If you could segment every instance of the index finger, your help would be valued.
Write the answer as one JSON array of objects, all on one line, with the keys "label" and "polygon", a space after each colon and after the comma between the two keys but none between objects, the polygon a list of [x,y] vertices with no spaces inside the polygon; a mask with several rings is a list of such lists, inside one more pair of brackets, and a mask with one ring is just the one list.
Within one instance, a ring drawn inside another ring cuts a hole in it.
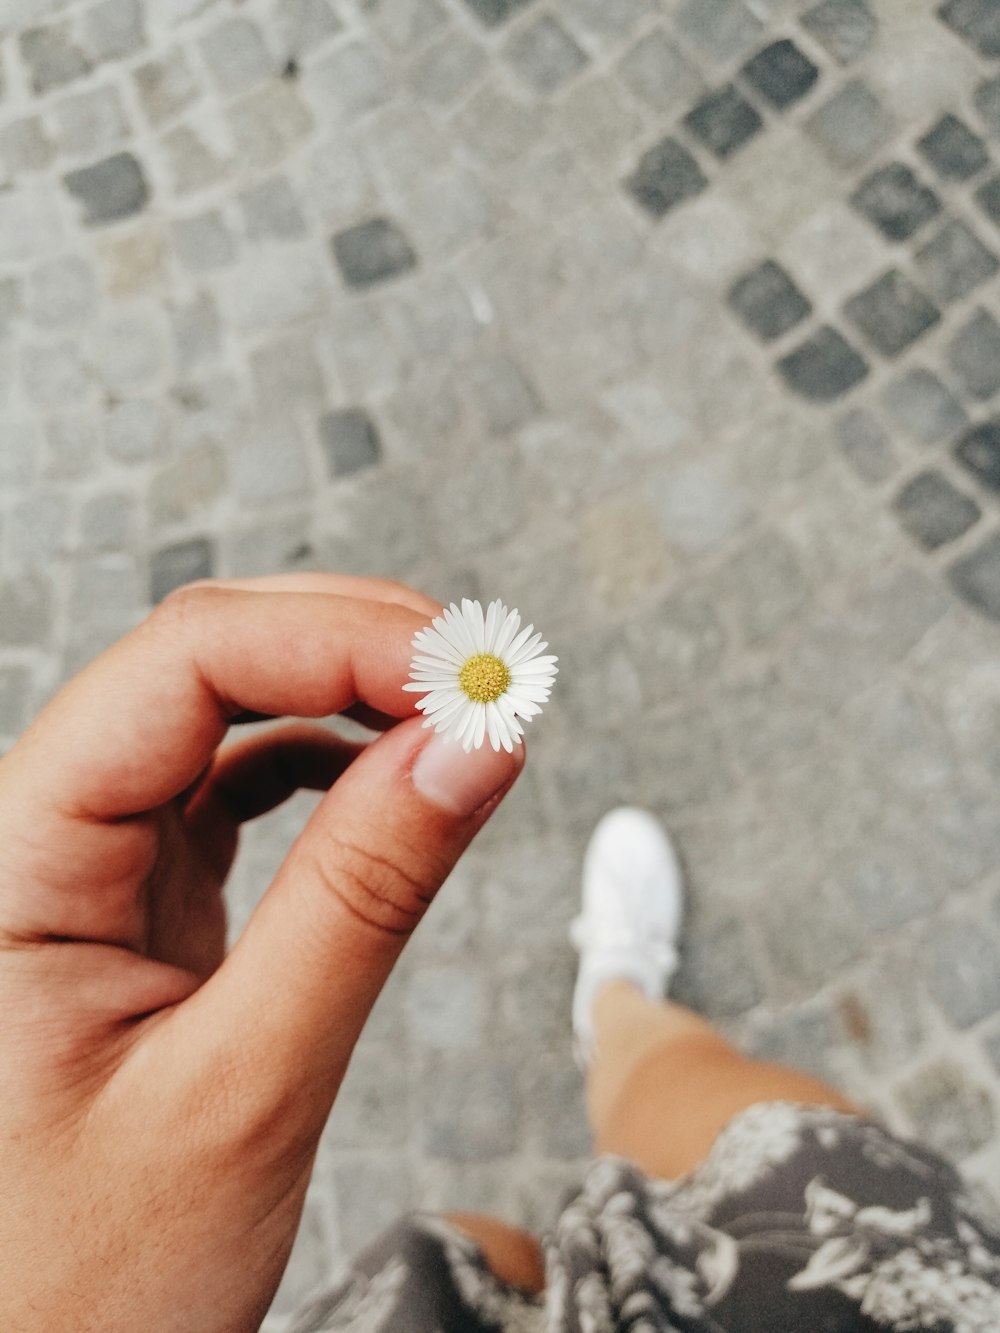
[{"label": "index finger", "polygon": [[412,636],[426,624],[426,614],[392,602],[317,592],[254,591],[226,586],[195,584],[172,593],[145,622],[94,661],[51,702],[17,745],[19,790],[67,813],[95,821],[115,820],[157,807],[183,790],[199,776],[222,739],[233,716],[245,711],[308,717],[327,716],[359,702],[401,719],[415,712],[411,697],[401,689],[408,675]]}]

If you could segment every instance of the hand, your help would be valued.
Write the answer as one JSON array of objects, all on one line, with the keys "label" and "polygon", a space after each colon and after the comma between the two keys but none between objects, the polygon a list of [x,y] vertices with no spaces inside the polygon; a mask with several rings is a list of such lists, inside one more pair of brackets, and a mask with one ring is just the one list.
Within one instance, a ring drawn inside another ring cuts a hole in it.
[{"label": "hand", "polygon": [[[319,1137],[361,1028],[403,945],[452,866],[516,777],[524,756],[445,745],[414,716],[413,695],[404,693],[413,637],[441,608],[397,584],[323,575],[196,584],[171,595],[145,622],[70,681],[0,764],[0,1328],[11,1333],[219,1333],[257,1328],[279,1282],[294,1237]],[[222,890],[243,821],[274,807],[300,787],[328,790],[230,954],[225,956]],[[368,746],[350,745],[317,726],[294,723],[219,749],[230,723],[242,714],[324,717],[359,705],[388,731]]]}]

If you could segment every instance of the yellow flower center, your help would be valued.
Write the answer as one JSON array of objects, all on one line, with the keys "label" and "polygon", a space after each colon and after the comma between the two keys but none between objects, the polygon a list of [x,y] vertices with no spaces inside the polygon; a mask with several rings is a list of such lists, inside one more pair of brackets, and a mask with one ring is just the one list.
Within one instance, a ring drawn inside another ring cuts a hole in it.
[{"label": "yellow flower center", "polygon": [[490,653],[479,653],[468,659],[459,672],[459,685],[471,701],[485,704],[495,701],[503,695],[511,683],[511,674],[509,668],[500,658]]}]

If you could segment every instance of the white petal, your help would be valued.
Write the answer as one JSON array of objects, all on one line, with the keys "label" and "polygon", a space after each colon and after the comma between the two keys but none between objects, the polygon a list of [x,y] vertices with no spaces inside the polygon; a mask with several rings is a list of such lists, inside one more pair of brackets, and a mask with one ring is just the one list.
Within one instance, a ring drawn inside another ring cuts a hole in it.
[{"label": "white petal", "polygon": [[513,610],[509,614],[497,634],[493,650],[496,655],[503,658],[521,623],[521,617],[517,611]]},{"label": "white petal", "polygon": [[483,609],[479,600],[469,602],[467,598],[463,603],[463,611],[473,637],[478,653],[485,653],[485,623]]},{"label": "white petal", "polygon": [[547,687],[529,686],[519,686],[515,689],[512,689],[507,692],[511,698],[517,698],[529,700],[536,702],[546,702],[550,696],[551,691]]},{"label": "white petal", "polygon": [[486,719],[490,742],[493,749],[498,752],[500,748],[500,727],[502,723],[502,719],[494,703],[490,702],[486,706]]},{"label": "white petal", "polygon": [[475,748],[481,748],[485,735],[487,719],[486,712],[486,706],[483,704],[477,704],[477,720],[474,743]]},{"label": "white petal", "polygon": [[441,622],[434,621],[435,626],[450,645],[460,654],[463,661],[469,656],[472,650],[471,640],[458,607],[453,604],[444,612]]},{"label": "white petal", "polygon": [[446,658],[442,655],[432,656],[428,656],[420,654],[416,654],[412,659],[411,665],[415,668],[421,667],[429,669],[441,670],[453,664],[458,665],[458,661],[452,662],[451,658]]},{"label": "white petal", "polygon": [[494,642],[498,625],[502,622],[503,606],[498,599],[489,604],[486,616],[485,629],[485,651],[493,653],[494,649]]},{"label": "white petal", "polygon": [[555,663],[559,661],[558,657],[550,656],[537,656],[517,664],[516,669],[523,669],[527,667],[535,668],[540,667],[546,670],[552,670],[556,675]]},{"label": "white petal", "polygon": [[[417,635],[413,642],[416,647],[427,653],[459,665],[464,661],[464,656],[458,647],[442,634],[432,629],[428,629]],[[436,620],[434,624],[444,624]]]},{"label": "white petal", "polygon": [[534,673],[526,671],[523,675],[518,673],[512,673],[511,687],[539,685],[551,688],[555,676],[544,673]]},{"label": "white petal", "polygon": [[504,660],[509,665],[515,660],[520,650],[532,635],[533,629],[533,625],[528,625],[522,629],[512,641],[504,654]]},{"label": "white petal", "polygon": [[537,652],[541,651],[548,645],[542,641],[540,633],[536,633],[519,648],[508,653],[507,664],[512,667],[528,660]]}]

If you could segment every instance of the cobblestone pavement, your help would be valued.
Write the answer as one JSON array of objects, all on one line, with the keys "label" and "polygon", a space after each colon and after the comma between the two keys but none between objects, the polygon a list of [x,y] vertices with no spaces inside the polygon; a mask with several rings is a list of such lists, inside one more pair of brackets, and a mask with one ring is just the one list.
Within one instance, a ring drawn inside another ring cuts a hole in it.
[{"label": "cobblestone pavement", "polygon": [[[588,1148],[567,1032],[572,960],[565,936],[587,829],[609,804],[634,799],[664,814],[682,846],[693,892],[681,992],[754,1050],[817,1070],[960,1159],[976,1181],[1000,1180],[1000,858],[995,791],[1000,775],[1000,413],[1000,2],[992,0],[231,0],[1,0],[0,340],[0,736],[13,737],[58,683],[189,577],[318,567],[402,576],[443,598],[502,595],[543,627],[564,667],[520,787],[457,871],[372,1018],[323,1147],[299,1245],[270,1328],[339,1253],[405,1206],[484,1208],[543,1226]],[[237,927],[309,807],[300,799],[250,833],[233,892]]]}]

